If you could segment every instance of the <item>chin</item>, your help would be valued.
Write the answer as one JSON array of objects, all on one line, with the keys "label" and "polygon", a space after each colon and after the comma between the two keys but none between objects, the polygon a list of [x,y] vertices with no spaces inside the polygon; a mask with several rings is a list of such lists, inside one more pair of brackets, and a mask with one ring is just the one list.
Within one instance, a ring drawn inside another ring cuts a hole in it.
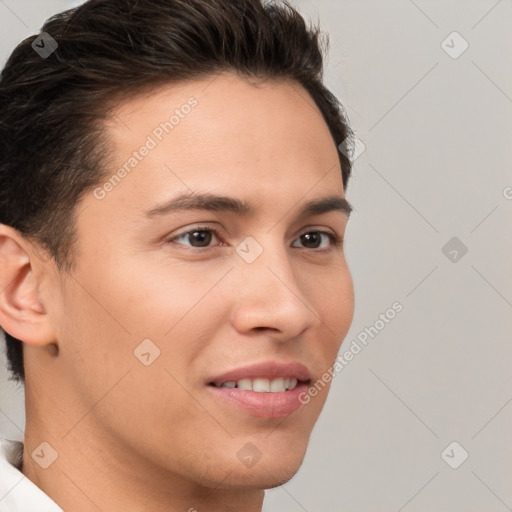
[{"label": "chin", "polygon": [[241,488],[262,490],[269,489],[279,486],[287,482],[295,476],[303,462],[306,449],[305,445],[302,447],[299,442],[299,449],[296,445],[285,453],[281,450],[277,450],[273,456],[269,450],[256,462],[247,466],[237,461],[235,464],[231,463],[231,472],[224,482],[226,487],[237,487]]},{"label": "chin", "polygon": [[281,466],[277,468],[273,466],[269,469],[265,467],[254,468],[243,471],[239,469],[233,472],[230,476],[224,483],[222,487],[227,488],[239,488],[259,490],[265,490],[277,487],[284,484],[294,477],[300,468],[301,463],[296,465],[285,467]]}]

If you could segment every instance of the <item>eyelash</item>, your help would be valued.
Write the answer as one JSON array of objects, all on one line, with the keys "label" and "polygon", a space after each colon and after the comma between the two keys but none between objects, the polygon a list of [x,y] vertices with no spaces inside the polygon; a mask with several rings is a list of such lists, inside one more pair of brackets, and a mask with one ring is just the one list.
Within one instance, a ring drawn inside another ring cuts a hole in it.
[{"label": "eyelash", "polygon": [[[310,249],[311,251],[318,252],[322,252],[332,250],[335,248],[339,248],[343,246],[343,240],[336,235],[329,231],[321,230],[314,230],[310,231],[307,231],[301,234],[298,238],[306,234],[314,233],[323,234],[327,236],[332,243],[330,249]],[[171,243],[176,239],[191,234],[195,232],[210,232],[214,233],[217,238],[221,239],[220,233],[217,229],[210,227],[202,226],[198,226],[190,230],[177,235],[171,239],[167,240],[167,243]],[[193,247],[187,246],[189,250],[196,251],[204,251],[212,248],[211,246],[207,247]],[[179,245],[185,245],[180,243],[176,242]]]}]

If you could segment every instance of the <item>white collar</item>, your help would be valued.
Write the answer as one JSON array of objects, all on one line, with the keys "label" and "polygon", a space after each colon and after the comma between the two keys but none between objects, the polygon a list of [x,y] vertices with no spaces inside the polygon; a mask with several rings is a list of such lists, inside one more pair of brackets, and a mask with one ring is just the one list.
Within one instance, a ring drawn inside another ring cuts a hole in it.
[{"label": "white collar", "polygon": [[38,512],[63,512],[63,510],[19,470],[21,466],[23,451],[23,443],[19,441],[14,441],[0,438],[0,512]]}]

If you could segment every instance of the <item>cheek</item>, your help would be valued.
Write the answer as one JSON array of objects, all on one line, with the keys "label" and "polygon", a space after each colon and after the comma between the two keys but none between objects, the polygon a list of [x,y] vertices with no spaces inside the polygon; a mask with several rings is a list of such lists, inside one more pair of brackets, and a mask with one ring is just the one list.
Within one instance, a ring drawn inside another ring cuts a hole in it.
[{"label": "cheek", "polygon": [[[193,389],[194,383],[189,371],[195,360],[200,357],[216,316],[205,296],[212,285],[208,280],[195,279],[192,285],[182,280],[156,278],[149,272],[134,273],[130,279],[123,278],[119,266],[115,273],[109,272],[77,276],[78,283],[68,289],[64,298],[68,306],[62,319],[61,368],[69,387],[70,400],[81,397],[70,417],[71,425],[88,413],[75,432],[85,432],[88,427],[113,429],[125,443],[136,444],[150,433],[161,443],[165,442],[170,424],[178,433],[173,446],[191,443],[195,434],[189,427],[193,424],[210,426],[211,419],[190,396],[187,390]],[[155,424],[166,426],[158,433],[153,432]],[[149,441],[145,449],[150,450],[152,445]],[[207,438],[203,432],[199,438]]]},{"label": "cheek", "polygon": [[[311,397],[311,405],[316,418],[324,404],[332,384],[332,378],[328,373],[334,371],[333,367],[343,342],[351,326],[354,312],[354,296],[353,283],[349,272],[346,268],[345,271],[334,273],[331,280],[326,287],[325,295],[318,295],[318,313],[323,320],[322,337],[322,342],[317,345],[322,347],[321,351],[313,345],[312,350],[316,350],[320,363],[318,370],[318,377],[320,381],[315,395]],[[317,384],[312,381],[312,385]]]},{"label": "cheek", "polygon": [[[208,347],[223,315],[221,310],[226,305],[218,297],[215,285],[227,271],[219,268],[197,270],[190,265],[151,265],[137,264],[138,270],[119,265],[109,272],[89,276],[88,286],[93,287],[93,282],[102,284],[95,289],[95,296],[102,306],[82,295],[79,300],[88,302],[89,309],[85,315],[81,311],[79,324],[84,325],[95,345],[93,358],[104,363],[102,372],[110,382],[122,375],[122,370],[143,368],[148,376],[154,371],[161,372],[149,379],[145,387],[150,395],[153,391],[158,395],[172,392],[175,401],[180,402],[180,388],[171,375],[189,389],[195,385],[193,381],[195,366]],[[82,338],[82,345],[88,342]],[[144,367],[144,362],[151,363]]]},{"label": "cheek", "polygon": [[118,270],[119,278],[113,280],[110,284],[122,306],[118,313],[124,318],[129,330],[141,336],[152,334],[160,338],[171,336],[173,332],[184,324],[194,325],[205,311],[218,306],[213,299],[212,291],[229,268],[189,262],[169,264],[161,261],[158,257],[156,262],[141,261],[136,269],[127,268]]},{"label": "cheek", "polygon": [[80,280],[89,293],[84,296],[79,288],[77,292],[81,303],[91,303],[91,312],[98,318],[99,322],[121,332],[133,340],[155,337],[161,339],[170,334],[174,328],[184,322],[190,322],[190,318],[197,316],[196,311],[204,307],[204,303],[208,303],[208,292],[223,274],[222,269],[204,269],[199,266],[180,264],[168,265],[156,258],[156,262],[144,255],[140,258],[129,258],[119,255],[117,263],[107,256],[100,265],[82,272]]},{"label": "cheek", "polygon": [[329,338],[334,342],[329,345],[330,351],[337,352],[352,323],[354,312],[354,291],[352,278],[348,268],[345,263],[322,275],[314,288],[312,303],[315,304],[316,310],[329,334]]}]

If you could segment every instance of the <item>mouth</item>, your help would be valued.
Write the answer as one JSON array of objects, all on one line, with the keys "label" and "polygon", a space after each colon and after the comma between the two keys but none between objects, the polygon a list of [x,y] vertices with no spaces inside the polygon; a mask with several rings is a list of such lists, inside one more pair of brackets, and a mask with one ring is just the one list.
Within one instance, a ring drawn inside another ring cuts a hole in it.
[{"label": "mouth", "polygon": [[209,383],[211,386],[230,389],[239,389],[261,393],[276,392],[284,392],[295,389],[300,382],[308,383],[309,379],[306,381],[300,381],[295,377],[276,378],[272,379],[260,377],[254,378],[246,378],[235,381],[235,380],[223,382],[219,385],[213,382]]},{"label": "mouth", "polygon": [[311,381],[310,371],[304,365],[297,363],[280,363],[270,362],[244,367],[229,371],[208,381],[207,385],[215,397],[221,400],[223,404],[236,409],[240,412],[254,416],[268,418],[279,418],[291,414],[303,405],[299,398],[300,394],[307,389]]}]

